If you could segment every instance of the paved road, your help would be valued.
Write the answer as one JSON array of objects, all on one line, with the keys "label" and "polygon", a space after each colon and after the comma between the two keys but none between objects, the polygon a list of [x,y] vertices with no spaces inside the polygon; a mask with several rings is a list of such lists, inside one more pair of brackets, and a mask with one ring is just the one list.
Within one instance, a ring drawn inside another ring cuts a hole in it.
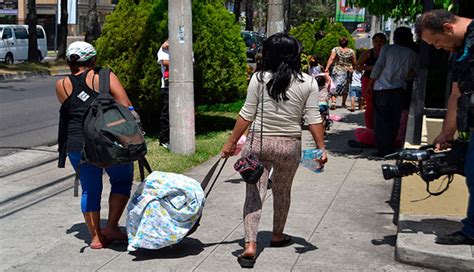
[{"label": "paved road", "polygon": [[46,77],[42,78],[29,78],[19,81],[0,81],[0,156],[19,150],[19,148],[25,148],[42,145],[48,145],[55,142],[57,138],[57,133],[59,113],[59,104],[56,98],[54,87],[57,77]]}]

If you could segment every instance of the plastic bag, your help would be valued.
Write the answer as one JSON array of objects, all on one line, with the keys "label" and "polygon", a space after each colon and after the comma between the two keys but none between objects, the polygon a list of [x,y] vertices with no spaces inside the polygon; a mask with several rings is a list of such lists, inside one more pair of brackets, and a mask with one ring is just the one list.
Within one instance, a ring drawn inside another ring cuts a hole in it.
[{"label": "plastic bag", "polygon": [[324,167],[324,165],[320,165],[315,159],[321,159],[324,152],[320,149],[304,149],[302,153],[301,164],[308,169],[316,173],[319,173],[323,171]]}]

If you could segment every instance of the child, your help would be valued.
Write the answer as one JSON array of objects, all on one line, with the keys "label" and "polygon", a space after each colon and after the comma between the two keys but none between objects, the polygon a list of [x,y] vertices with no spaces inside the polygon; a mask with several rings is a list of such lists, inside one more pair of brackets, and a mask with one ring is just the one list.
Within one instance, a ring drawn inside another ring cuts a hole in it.
[{"label": "child", "polygon": [[331,81],[328,75],[324,73],[321,73],[315,76],[319,89],[319,108],[321,116],[323,120],[323,124],[326,130],[329,130],[330,126],[329,115],[329,93],[328,91],[330,87],[330,83]]},{"label": "child", "polygon": [[352,74],[352,79],[349,92],[349,96],[351,100],[351,109],[350,107],[349,111],[354,112],[355,110],[355,101],[356,97],[358,99],[358,103],[359,109],[360,111],[362,108],[361,97],[362,90],[361,79],[362,75],[361,71],[355,70]]},{"label": "child", "polygon": [[311,55],[309,58],[309,63],[308,74],[313,77],[314,77],[324,72],[324,69],[322,65],[320,63],[319,65],[318,59],[316,55]]}]

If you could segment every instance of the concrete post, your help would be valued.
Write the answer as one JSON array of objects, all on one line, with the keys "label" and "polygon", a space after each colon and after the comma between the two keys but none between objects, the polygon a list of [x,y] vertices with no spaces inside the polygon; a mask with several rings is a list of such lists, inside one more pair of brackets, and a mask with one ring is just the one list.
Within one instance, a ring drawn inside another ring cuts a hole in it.
[{"label": "concrete post", "polygon": [[284,20],[284,0],[268,0],[268,6],[267,33],[267,37],[279,32],[283,32],[284,30],[285,25]]},{"label": "concrete post", "polygon": [[173,153],[189,155],[195,153],[195,125],[193,75],[192,38],[192,9],[191,0],[174,0],[168,2],[169,17],[168,26],[169,33],[170,71],[169,100],[170,130],[170,149]]}]

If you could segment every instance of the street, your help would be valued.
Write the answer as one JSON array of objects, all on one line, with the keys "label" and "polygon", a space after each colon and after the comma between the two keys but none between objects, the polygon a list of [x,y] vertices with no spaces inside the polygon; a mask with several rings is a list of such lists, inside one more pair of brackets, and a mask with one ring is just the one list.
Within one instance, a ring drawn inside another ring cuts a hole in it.
[{"label": "street", "polygon": [[56,98],[55,89],[55,82],[59,77],[40,77],[36,78],[29,78],[19,81],[0,81],[0,156],[26,148],[42,145],[49,145],[56,142],[59,117],[59,109],[60,105]]}]

